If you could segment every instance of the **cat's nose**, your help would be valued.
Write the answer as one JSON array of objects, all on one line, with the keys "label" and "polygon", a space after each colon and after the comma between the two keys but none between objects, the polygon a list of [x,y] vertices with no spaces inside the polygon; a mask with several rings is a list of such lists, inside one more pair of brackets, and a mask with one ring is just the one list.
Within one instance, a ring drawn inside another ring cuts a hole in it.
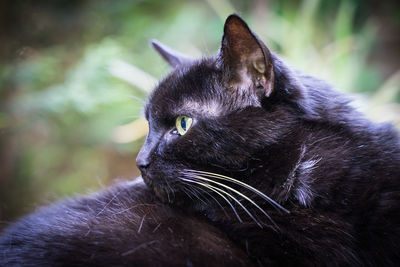
[{"label": "cat's nose", "polygon": [[150,164],[149,160],[146,158],[145,158],[138,156],[136,160],[136,163],[142,174],[144,174],[148,168]]},{"label": "cat's nose", "polygon": [[142,174],[143,175],[145,175],[146,169],[147,171],[149,167],[151,162],[151,153],[154,149],[157,144],[156,140],[157,141],[159,137],[159,136],[154,134],[149,134],[146,138],[145,142],[139,152],[136,159],[136,163]]}]

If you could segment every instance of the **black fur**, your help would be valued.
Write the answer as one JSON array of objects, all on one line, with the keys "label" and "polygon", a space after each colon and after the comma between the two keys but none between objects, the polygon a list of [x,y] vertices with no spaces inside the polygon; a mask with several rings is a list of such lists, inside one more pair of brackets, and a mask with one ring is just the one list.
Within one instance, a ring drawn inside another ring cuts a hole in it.
[{"label": "black fur", "polygon": [[227,266],[231,265],[248,266],[252,265],[251,261],[227,238],[225,234],[206,222],[203,218],[187,214],[163,204],[156,200],[139,177],[137,182],[131,183],[122,183],[107,190],[92,196],[68,200],[41,209],[35,213],[24,218],[7,229],[0,240],[0,266],[167,266],[200,266],[204,264],[215,266]]},{"label": "black fur", "polygon": [[[374,124],[366,119],[349,105],[349,100],[333,90],[324,82],[291,69],[267,48],[238,16],[232,15],[226,21],[220,55],[191,62],[188,58],[179,61],[179,55],[158,45],[164,58],[172,58],[174,69],[157,87],[150,97],[145,112],[151,129],[137,160],[145,182],[159,200],[152,199],[146,189],[140,186],[121,186],[96,196],[51,206],[22,220],[7,230],[0,242],[3,257],[0,262],[28,262],[33,259],[39,262],[66,263],[123,265],[128,263],[167,264],[171,258],[173,265],[192,264],[207,265],[211,263],[205,255],[211,252],[217,265],[250,264],[281,266],[396,266],[400,263],[400,139],[395,129],[389,124]],[[205,171],[234,178],[262,191],[285,208],[268,203],[253,191],[218,178],[202,175],[203,179],[190,170]],[[193,125],[183,137],[176,132],[175,121],[180,114],[193,118]],[[159,222],[165,222],[173,231],[152,232]],[[210,190],[210,184],[236,197],[238,201]],[[137,248],[141,253],[131,253],[124,259],[125,252]],[[205,237],[202,244],[196,243],[197,236]],[[257,204],[261,209],[250,203],[249,199]],[[141,224],[143,233],[137,234]],[[180,236],[186,240],[179,244]]]}]

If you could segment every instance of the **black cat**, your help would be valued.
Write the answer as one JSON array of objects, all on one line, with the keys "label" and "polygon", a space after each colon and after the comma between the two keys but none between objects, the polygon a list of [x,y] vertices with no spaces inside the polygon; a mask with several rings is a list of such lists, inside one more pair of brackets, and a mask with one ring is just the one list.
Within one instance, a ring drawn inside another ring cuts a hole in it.
[{"label": "black cat", "polygon": [[154,41],[154,46],[175,69],[154,90],[144,111],[150,126],[150,131],[137,159],[144,181],[158,199],[140,183],[134,185],[124,184],[95,196],[56,204],[23,219],[9,228],[0,240],[0,264],[71,264],[138,265],[142,264],[179,265],[214,265],[315,266],[398,266],[400,261],[400,138],[392,126],[385,124],[373,124],[349,106],[346,98],[334,91],[324,82],[291,69],[269,50],[240,17],[231,14],[226,21],[220,52],[216,57],[191,60]]}]

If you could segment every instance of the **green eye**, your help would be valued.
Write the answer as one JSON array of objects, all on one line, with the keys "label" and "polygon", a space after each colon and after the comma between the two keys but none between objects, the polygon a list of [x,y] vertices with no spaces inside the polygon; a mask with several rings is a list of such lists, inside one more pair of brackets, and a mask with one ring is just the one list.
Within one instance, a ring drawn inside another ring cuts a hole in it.
[{"label": "green eye", "polygon": [[177,130],[180,135],[184,135],[189,129],[191,127],[193,120],[192,118],[182,115],[181,115],[176,118],[176,120],[175,124]]}]

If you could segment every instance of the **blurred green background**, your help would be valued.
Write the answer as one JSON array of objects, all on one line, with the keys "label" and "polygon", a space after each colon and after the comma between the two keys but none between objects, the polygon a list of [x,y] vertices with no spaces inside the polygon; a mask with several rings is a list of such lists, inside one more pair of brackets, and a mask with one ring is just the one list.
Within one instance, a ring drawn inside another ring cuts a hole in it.
[{"label": "blurred green background", "polygon": [[135,166],[135,157],[146,133],[146,124],[141,117],[141,110],[147,94],[160,78],[168,73],[169,68],[149,46],[149,39],[156,38],[168,45],[192,56],[211,55],[217,52],[226,15],[235,12],[243,16],[252,28],[268,45],[272,50],[282,55],[290,64],[303,71],[328,80],[341,91],[353,94],[356,105],[376,121],[389,120],[400,126],[400,11],[398,1],[343,0],[339,1],[267,1],[207,0],[201,1],[153,0],[149,1],[129,0],[65,0],[55,1],[3,0],[0,4],[0,218],[3,223],[31,211],[36,207],[66,196],[95,191],[111,183],[114,178],[132,179],[139,174]]}]

